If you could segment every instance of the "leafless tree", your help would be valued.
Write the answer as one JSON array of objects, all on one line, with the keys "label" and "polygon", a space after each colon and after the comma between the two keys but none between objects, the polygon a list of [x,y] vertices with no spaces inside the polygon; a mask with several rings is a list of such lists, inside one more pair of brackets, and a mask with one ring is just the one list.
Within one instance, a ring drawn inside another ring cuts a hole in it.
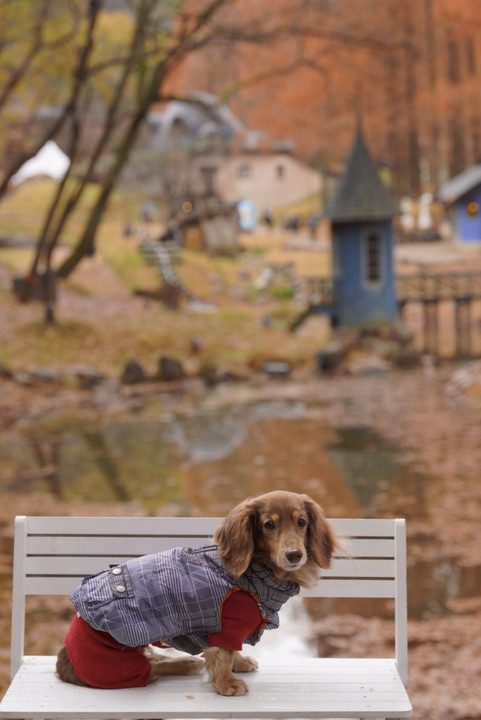
[{"label": "leafless tree", "polygon": [[[88,70],[88,61],[94,45],[94,32],[100,9],[100,0],[90,0],[88,7],[88,20],[83,42],[80,46],[77,61],[73,71],[70,89],[64,102],[59,105],[54,118],[36,140],[28,145],[24,144],[21,152],[16,154],[4,170],[0,183],[0,198],[5,194],[11,179],[24,163],[37,154],[47,141],[55,137],[74,112],[83,86],[86,81]],[[45,0],[33,6],[34,19],[31,40],[26,52],[18,61],[17,65],[10,67],[12,61],[6,60],[7,76],[0,97],[0,111],[4,110],[22,81],[28,77],[32,64],[39,55],[68,49],[68,45],[77,34],[80,22],[78,7],[73,3],[71,7],[69,30],[61,33],[52,40],[46,39],[50,2]],[[24,134],[32,120],[30,116],[23,119],[21,129]],[[8,40],[4,38],[4,51],[9,44]]]},{"label": "leafless tree", "polygon": [[[303,64],[316,72],[324,72],[322,60],[309,46],[314,38],[368,46],[376,50],[386,46],[387,41],[375,36],[361,36],[357,28],[347,21],[341,26],[321,22],[329,15],[329,0],[279,0],[275,3],[250,0],[126,0],[132,23],[130,39],[118,52],[102,60],[95,59],[96,27],[103,0],[90,0],[84,33],[69,91],[58,116],[38,143],[39,148],[61,128],[68,129],[68,152],[71,162],[69,170],[59,185],[54,199],[46,215],[30,270],[30,276],[43,270],[47,278],[66,278],[93,248],[97,229],[115,185],[130,156],[140,129],[153,103],[169,96],[167,89],[173,74],[186,59],[208,48],[222,47],[263,48],[284,43],[290,46],[287,60],[268,65],[235,82],[225,90],[224,98],[253,82],[262,82]],[[95,200],[68,257],[57,267],[53,267],[54,251],[87,187],[95,177],[101,177]],[[102,116],[102,130],[92,146],[87,161],[79,153],[85,129],[83,119],[91,106]],[[51,296],[47,293],[47,321],[54,321]],[[25,159],[20,157],[7,174],[11,176]],[[100,80],[105,86],[101,96],[96,88]],[[0,195],[9,179],[5,177],[0,187]]]}]

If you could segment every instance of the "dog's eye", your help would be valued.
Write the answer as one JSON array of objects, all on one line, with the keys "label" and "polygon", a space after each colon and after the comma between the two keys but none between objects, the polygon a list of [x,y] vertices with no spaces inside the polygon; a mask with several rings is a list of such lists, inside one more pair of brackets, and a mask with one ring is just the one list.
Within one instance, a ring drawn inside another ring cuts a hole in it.
[{"label": "dog's eye", "polygon": [[264,524],[264,528],[267,530],[274,530],[275,528],[275,523],[271,520],[267,520]]},{"label": "dog's eye", "polygon": [[307,522],[305,518],[300,517],[298,520],[298,526],[301,527],[305,527],[307,524]]}]

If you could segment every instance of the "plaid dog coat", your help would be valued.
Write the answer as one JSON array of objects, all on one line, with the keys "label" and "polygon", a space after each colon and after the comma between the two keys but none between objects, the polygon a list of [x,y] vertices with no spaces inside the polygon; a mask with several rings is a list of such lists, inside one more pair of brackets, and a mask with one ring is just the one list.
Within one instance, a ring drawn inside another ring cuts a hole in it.
[{"label": "plaid dog coat", "polygon": [[257,602],[264,625],[244,641],[252,645],[257,643],[265,629],[277,628],[279,624],[278,610],[291,597],[299,593],[299,586],[293,582],[277,580],[270,569],[253,562],[242,576],[234,577],[227,572],[220,558],[217,545],[211,545],[197,549],[179,548],[134,559],[85,579],[72,593],[71,599],[81,618],[93,628],[109,633],[119,644],[130,647],[138,647],[161,642],[167,642],[178,649],[197,654],[208,645],[207,635],[221,631],[221,614],[222,604],[228,595],[239,588],[251,594]]}]

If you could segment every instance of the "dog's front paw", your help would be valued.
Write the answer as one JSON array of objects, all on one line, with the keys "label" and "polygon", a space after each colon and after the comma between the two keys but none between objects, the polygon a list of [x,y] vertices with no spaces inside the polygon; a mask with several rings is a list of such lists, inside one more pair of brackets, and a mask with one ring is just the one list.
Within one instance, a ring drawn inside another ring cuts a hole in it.
[{"label": "dog's front paw", "polygon": [[219,694],[227,696],[238,696],[245,695],[248,691],[248,687],[244,681],[237,679],[233,679],[228,682],[216,685],[216,689]]},{"label": "dog's front paw", "polygon": [[252,672],[258,670],[258,665],[257,661],[250,657],[244,656],[237,652],[236,653],[233,662],[233,668],[234,672]]}]

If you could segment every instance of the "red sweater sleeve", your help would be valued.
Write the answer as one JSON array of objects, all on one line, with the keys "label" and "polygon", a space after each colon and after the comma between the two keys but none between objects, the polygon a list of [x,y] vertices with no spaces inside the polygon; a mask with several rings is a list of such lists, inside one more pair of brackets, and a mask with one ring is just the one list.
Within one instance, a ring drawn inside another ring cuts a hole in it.
[{"label": "red sweater sleeve", "polygon": [[263,623],[258,605],[250,593],[242,590],[238,590],[233,592],[224,600],[221,611],[221,620],[222,626],[220,631],[215,633],[209,633],[208,638],[209,646],[215,646],[233,650],[241,650],[243,642],[255,632]]}]

